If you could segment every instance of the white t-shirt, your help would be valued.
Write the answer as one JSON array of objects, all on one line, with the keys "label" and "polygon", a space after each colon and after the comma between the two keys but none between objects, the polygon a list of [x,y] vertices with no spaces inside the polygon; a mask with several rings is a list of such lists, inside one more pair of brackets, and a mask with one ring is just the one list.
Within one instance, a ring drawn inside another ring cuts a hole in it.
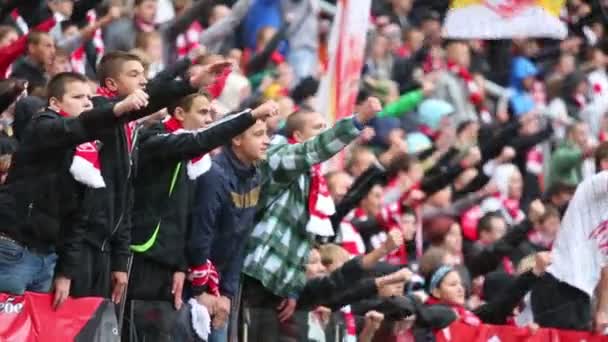
[{"label": "white t-shirt", "polygon": [[565,214],[552,251],[553,262],[547,271],[558,279],[585,292],[591,297],[600,277],[601,269],[608,265],[608,170],[586,179],[578,186]]}]

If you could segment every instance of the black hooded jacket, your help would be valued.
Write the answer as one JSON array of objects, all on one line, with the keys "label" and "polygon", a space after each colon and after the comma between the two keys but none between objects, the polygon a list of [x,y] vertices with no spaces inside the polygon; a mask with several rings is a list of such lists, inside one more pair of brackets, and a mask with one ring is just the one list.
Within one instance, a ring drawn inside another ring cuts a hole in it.
[{"label": "black hooded jacket", "polygon": [[79,250],[84,231],[73,224],[80,211],[85,186],[75,181],[69,171],[77,144],[97,139],[102,132],[122,123],[113,113],[113,103],[109,103],[72,118],[66,118],[49,109],[34,115],[22,133],[19,148],[15,154],[13,163],[7,177],[7,182],[0,190],[0,232],[33,250],[43,253],[56,251],[59,256],[56,272],[71,278],[74,274],[79,261]]},{"label": "black hooded jacket", "polygon": [[[88,189],[83,204],[85,208],[77,221],[87,229],[85,241],[95,248],[102,252],[109,252],[111,256],[111,265],[112,271],[127,272],[127,263],[130,251],[132,219],[131,214],[133,203],[133,171],[137,169],[138,149],[140,125],[134,127],[128,137],[126,125],[121,125],[104,133],[99,139],[101,146],[99,153],[102,175],[106,184],[106,188]],[[170,105],[177,99],[197,91],[187,81],[169,81],[165,78],[155,78],[147,84],[146,91],[149,96],[149,103],[147,107],[129,116],[134,120],[152,114]],[[94,97],[93,102],[95,107],[103,106],[113,99],[102,97]]]}]

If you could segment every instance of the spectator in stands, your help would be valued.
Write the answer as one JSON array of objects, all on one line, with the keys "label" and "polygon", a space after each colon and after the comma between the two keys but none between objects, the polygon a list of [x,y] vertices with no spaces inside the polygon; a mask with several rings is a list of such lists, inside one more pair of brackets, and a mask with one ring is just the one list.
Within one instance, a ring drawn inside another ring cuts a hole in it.
[{"label": "spectator in stands", "polygon": [[87,229],[75,218],[87,211],[82,194],[87,185],[75,167],[85,157],[83,149],[76,149],[79,145],[92,141],[102,135],[105,130],[115,127],[121,123],[120,118],[148,105],[148,96],[141,90],[119,102],[108,102],[105,106],[93,109],[86,77],[79,74],[63,73],[54,77],[48,85],[48,109],[35,115],[21,137],[19,149],[15,156],[15,163],[9,172],[7,179],[8,188],[3,189],[3,230],[0,234],[6,256],[11,258],[5,264],[7,268],[2,273],[2,292],[21,294],[25,291],[48,292],[54,279],[54,308],[58,307],[69,295],[71,280],[80,276],[82,241]]},{"label": "spectator in stands", "polygon": [[249,110],[239,113],[210,127],[215,115],[210,105],[211,101],[208,95],[195,93],[184,97],[170,107],[171,118],[163,123],[158,123],[142,131],[139,149],[138,177],[135,182],[132,241],[131,250],[135,253],[128,293],[130,299],[149,300],[164,300],[173,302],[177,310],[182,306],[182,290],[188,266],[186,248],[189,237],[189,218],[193,207],[194,185],[196,178],[211,168],[211,158],[208,152],[223,144],[227,136],[234,136],[254,124],[256,116],[263,117],[266,113],[263,108],[253,112]]},{"label": "spectator in stands", "polygon": [[42,95],[43,89],[47,82],[48,78],[46,67],[53,63],[55,52],[55,44],[50,34],[43,32],[32,32],[28,35],[27,46],[27,55],[17,61],[13,67],[12,74],[13,77],[20,78],[27,80],[29,85],[28,88],[29,93],[34,94]]},{"label": "spectator in stands", "polygon": [[[243,271],[246,275],[244,293],[264,298],[265,307],[278,308],[279,312],[276,318],[281,322],[287,322],[295,309],[297,294],[304,284],[304,275],[300,268],[308,256],[310,245],[307,235],[314,233],[323,236],[333,236],[331,221],[327,220],[332,213],[331,207],[327,208],[325,198],[329,199],[329,195],[323,188],[320,171],[316,164],[328,159],[357,137],[364,123],[371,119],[381,108],[378,100],[371,98],[355,117],[343,119],[332,128],[323,132],[325,124],[321,114],[304,110],[289,116],[286,126],[286,132],[292,144],[278,145],[269,151],[267,161],[261,165],[262,175],[271,179],[261,190],[262,197],[260,201],[261,217],[250,238]],[[250,338],[255,341],[262,331],[251,332]],[[312,211],[315,220],[311,226],[307,210]],[[277,219],[288,220],[289,224],[278,224]],[[277,239],[281,236],[290,238]]]},{"label": "spectator in stands", "polygon": [[158,6],[157,0],[135,0],[133,10],[134,14],[133,18],[124,18],[115,21],[105,28],[104,33],[105,49],[110,52],[119,50],[122,51],[129,51],[135,47],[137,34],[141,32],[151,32],[158,29],[163,38],[164,42],[163,61],[165,64],[174,62],[177,58],[177,39],[179,35],[188,29],[190,25],[197,17],[202,15],[207,9],[207,1],[198,1],[188,8],[178,17],[175,20],[162,24],[158,28],[155,23],[155,18]]},{"label": "spectator in stands", "polygon": [[567,140],[562,143],[553,153],[549,165],[549,178],[547,182],[549,187],[557,183],[560,183],[575,186],[582,180],[582,175],[581,164],[587,158],[593,155],[594,147],[589,143],[588,132],[588,128],[586,124],[581,122],[577,122],[568,128],[567,136]]},{"label": "spectator in stands", "polygon": [[471,311],[467,310],[465,306],[465,291],[459,273],[451,266],[444,265],[435,270],[429,278],[428,283],[429,292],[431,295],[427,303],[431,305],[442,303],[451,306],[457,313],[460,321],[466,324],[476,326],[482,323],[497,324],[505,324],[508,318],[525,295],[545,272],[547,268],[551,263],[550,253],[538,253],[536,259],[536,263],[532,271],[525,273],[517,278],[515,282],[506,290],[502,294],[491,301]]},{"label": "spectator in stands", "polygon": [[479,91],[479,86],[473,78],[469,70],[471,57],[469,47],[465,43],[459,42],[451,42],[447,47],[447,69],[441,72],[436,89],[436,97],[446,101],[455,107],[453,118],[457,123],[466,120],[477,120],[477,108],[483,100]]},{"label": "spectator in stands", "polygon": [[[193,295],[199,297],[206,291],[219,297],[215,306],[211,341],[228,341],[227,323],[230,316],[232,303],[236,302],[247,240],[252,230],[257,206],[260,196],[260,179],[255,165],[265,157],[269,144],[269,138],[266,132],[266,123],[262,121],[268,116],[277,115],[278,105],[271,101],[254,110],[254,118],[258,119],[256,123],[232,139],[230,144],[214,160],[211,168],[197,179],[195,204],[192,213],[192,224],[187,247],[192,277]],[[207,273],[213,266],[217,268],[220,284],[205,283],[208,279]]]}]

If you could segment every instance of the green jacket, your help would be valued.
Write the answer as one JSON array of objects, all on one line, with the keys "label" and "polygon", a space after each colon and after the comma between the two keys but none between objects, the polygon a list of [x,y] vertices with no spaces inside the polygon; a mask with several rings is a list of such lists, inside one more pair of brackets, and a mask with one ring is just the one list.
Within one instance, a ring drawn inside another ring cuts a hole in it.
[{"label": "green jacket", "polygon": [[561,183],[575,186],[582,181],[582,172],[581,168],[584,157],[583,152],[580,148],[569,141],[565,142],[556,149],[551,157],[549,168],[549,178],[547,183],[549,187],[557,183]]},{"label": "green jacket", "polygon": [[399,117],[403,115],[408,112],[412,111],[424,99],[424,95],[422,90],[414,90],[416,91],[411,91],[404,94],[397,100],[385,106],[382,112],[378,113],[377,118],[389,117]]}]

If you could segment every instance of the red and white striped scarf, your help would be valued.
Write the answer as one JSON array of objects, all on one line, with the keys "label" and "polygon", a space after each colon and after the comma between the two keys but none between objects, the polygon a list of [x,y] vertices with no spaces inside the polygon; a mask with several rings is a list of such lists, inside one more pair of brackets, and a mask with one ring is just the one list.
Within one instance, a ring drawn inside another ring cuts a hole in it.
[{"label": "red and white striped scarf", "polygon": [[340,244],[351,256],[359,256],[365,254],[366,248],[363,239],[352,221],[356,218],[364,222],[367,218],[367,215],[362,208],[356,208],[340,223]]},{"label": "red and white striped scarf", "polygon": [[11,13],[11,17],[14,21],[17,27],[22,33],[23,34],[27,34],[29,31],[29,26],[20,14],[18,10],[14,9]]},{"label": "red and white striped scarf", "polygon": [[203,31],[202,27],[198,21],[194,21],[188,28],[185,32],[178,35],[176,39],[176,43],[177,55],[178,59],[180,59],[189,56],[190,53],[194,51],[200,47],[200,36]]},{"label": "red and white striped scarf", "polygon": [[345,331],[346,335],[344,339],[345,342],[357,342],[357,330],[355,317],[351,310],[351,306],[346,306],[341,309],[344,319],[345,327]]},{"label": "red and white striped scarf", "polygon": [[[309,189],[308,203],[309,219],[306,227],[306,231],[313,234],[321,236],[334,236],[333,226],[329,217],[335,213],[335,205],[327,187],[327,183],[321,171],[322,165],[320,164],[316,164],[312,166],[310,174],[311,179]],[[288,144],[295,144],[298,142],[292,136],[288,140]]]},{"label": "red and white striped scarf", "polygon": [[[71,55],[71,63],[73,71],[83,74],[85,73],[86,61],[86,57],[85,42],[80,47],[75,50]],[[92,41],[95,48],[96,56],[96,63],[98,63],[104,53],[105,49],[101,29],[97,29],[94,34]],[[88,24],[91,25],[95,23],[96,19],[96,12],[93,10],[88,11],[86,16]]]},{"label": "red and white striped scarf", "polygon": [[465,84],[467,88],[469,96],[469,102],[478,110],[480,114],[484,115],[487,110],[485,107],[483,93],[479,86],[475,81],[473,77],[470,73],[468,69],[462,67],[451,61],[447,61],[447,69],[454,74],[460,78]]},{"label": "red and white striped scarf", "polygon": [[[93,188],[104,188],[106,185],[101,172],[101,164],[98,147],[100,141],[91,141],[79,145],[76,148],[70,171],[76,181]],[[129,151],[132,149],[132,136],[134,129],[135,122],[125,124],[125,132],[127,139]],[[99,87],[97,91],[98,95],[108,98],[115,98],[117,94],[104,87]],[[58,114],[64,117],[69,117],[69,115],[61,110]]]},{"label": "red and white striped scarf", "polygon": [[[188,162],[187,167],[187,174],[190,180],[194,180],[206,172],[211,168],[212,164],[211,158],[209,154],[205,154],[198,157],[192,159]],[[163,123],[166,130],[173,134],[177,134],[188,133],[188,131],[184,130],[182,124],[175,117],[171,117]]]},{"label": "red and white striped scarf", "polygon": [[[92,141],[81,144],[76,147],[70,168],[70,172],[76,181],[92,188],[105,188],[106,184],[101,173],[101,166],[98,149],[99,143],[98,141]],[[71,116],[63,111],[59,111],[58,114],[63,117],[68,118]]]},{"label": "red and white striped scarf", "polygon": [[542,150],[540,146],[536,146],[528,151],[526,158],[526,169],[530,172],[536,175],[540,175],[543,170],[543,154]]}]

